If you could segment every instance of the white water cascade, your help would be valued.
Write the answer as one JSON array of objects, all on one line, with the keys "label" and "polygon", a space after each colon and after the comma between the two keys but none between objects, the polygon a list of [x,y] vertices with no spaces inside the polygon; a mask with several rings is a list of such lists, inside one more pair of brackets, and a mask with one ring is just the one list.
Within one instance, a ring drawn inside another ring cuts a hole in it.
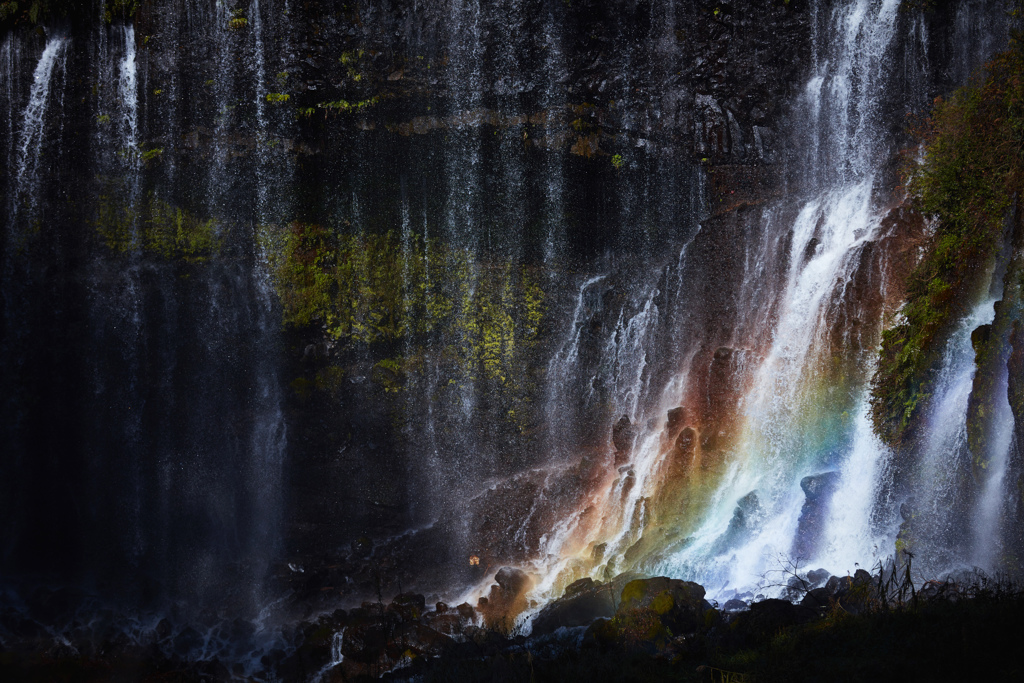
[{"label": "white water cascade", "polygon": [[[766,241],[765,259],[783,258],[789,263],[786,284],[778,303],[779,312],[770,347],[742,404],[746,427],[727,474],[691,544],[660,562],[659,569],[678,575],[700,575],[713,592],[727,586],[739,590],[771,587],[771,572],[809,564],[840,573],[853,570],[857,563],[869,565],[888,553],[884,527],[879,528],[873,511],[888,452],[873,436],[867,415],[866,372],[852,389],[848,423],[837,447],[816,433],[813,396],[820,396],[821,369],[837,307],[841,305],[861,262],[862,249],[877,238],[883,209],[873,200],[878,188],[874,172],[888,153],[880,105],[899,6],[898,0],[858,0],[836,6],[827,24],[834,46],[827,50],[820,35],[818,63],[806,87],[803,115],[814,123],[809,142],[814,184],[821,183],[819,193],[804,204],[791,228],[788,255],[773,255],[774,241]],[[825,526],[825,542],[814,557],[794,557],[793,549],[805,496],[799,485],[803,477],[830,470],[840,473]],[[753,490],[762,504],[744,542],[723,552],[719,541],[727,532],[738,500]]]},{"label": "white water cascade", "polygon": [[124,51],[119,64],[118,74],[119,118],[119,133],[124,148],[132,151],[129,156],[137,167],[138,161],[138,154],[133,152],[137,149],[139,133],[138,110],[138,92],[136,50],[134,25],[126,24],[121,27],[124,44]]},{"label": "white water cascade", "polygon": [[50,101],[50,92],[55,73],[65,57],[69,40],[62,35],[55,34],[50,37],[35,69],[29,99],[22,118],[17,153],[14,189],[9,200],[11,204],[9,211],[9,229],[13,229],[20,216],[31,216],[38,200],[36,178],[44,139],[46,117]]},{"label": "white water cascade", "polygon": [[[678,576],[703,583],[713,596],[727,596],[723,591],[770,589],[772,571],[812,562],[838,574],[875,561],[892,551],[893,517],[875,513],[889,453],[873,436],[866,409],[871,349],[853,364],[860,369],[841,386],[828,386],[830,339],[838,312],[853,304],[853,279],[864,266],[865,249],[877,241],[884,211],[876,170],[892,151],[884,122],[883,93],[889,82],[899,0],[856,0],[837,4],[828,17],[822,17],[814,41],[816,63],[792,118],[813,124],[803,143],[809,169],[805,176],[808,198],[795,208],[784,202],[761,212],[760,245],[747,255],[738,329],[752,336],[734,338],[739,375],[748,377],[739,404],[739,431],[723,462],[721,478],[688,536],[653,552],[637,567],[646,573]],[[666,467],[660,435],[665,419],[652,420],[636,439],[637,449],[628,477],[620,477],[588,502],[606,511],[598,532],[571,523],[548,537],[548,557],[560,558],[552,567],[541,561],[539,594],[557,587],[552,577],[572,565],[566,557],[606,542],[605,556],[621,556],[653,529],[648,500],[656,496]],[[805,499],[800,480],[823,472],[836,472],[832,503],[825,517],[823,540],[811,558],[793,556]],[[687,372],[672,380],[654,415],[686,402]],[[762,284],[779,265],[786,264],[777,295],[766,294]],[[839,407],[843,416],[819,416],[823,401]],[[637,324],[652,311],[636,318],[617,337],[628,342]],[[632,422],[644,419],[636,404],[626,401]],[[770,325],[762,352],[756,331]],[[811,13],[816,19],[823,10],[817,4]]]}]

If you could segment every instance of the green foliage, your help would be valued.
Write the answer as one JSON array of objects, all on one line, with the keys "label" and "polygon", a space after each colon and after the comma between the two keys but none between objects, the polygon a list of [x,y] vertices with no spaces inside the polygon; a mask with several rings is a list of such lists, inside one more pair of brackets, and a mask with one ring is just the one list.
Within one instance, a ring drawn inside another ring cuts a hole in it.
[{"label": "green foliage", "polygon": [[1015,198],[1024,188],[1024,56],[1018,44],[996,57],[972,83],[956,92],[948,101],[938,100],[924,131],[925,152],[924,161],[907,186],[922,212],[940,219],[925,256],[911,276],[901,318],[894,327],[884,332],[879,366],[873,382],[872,417],[878,434],[890,444],[903,441],[921,407],[930,395],[930,382],[940,359],[941,346],[955,322],[963,316],[987,282],[987,275],[999,246],[1004,223]]},{"label": "green foliage", "polygon": [[115,17],[126,20],[134,18],[139,6],[139,0],[108,0],[104,6],[104,18],[107,23],[111,23]]},{"label": "green foliage", "polygon": [[624,164],[623,157],[619,154],[614,154],[611,159],[612,166],[617,170],[621,168]]},{"label": "green foliage", "polygon": [[364,55],[364,50],[360,49],[358,50],[346,51],[341,54],[338,61],[345,66],[351,66],[357,63]]},{"label": "green foliage", "polygon": [[271,103],[278,104],[282,104],[286,102],[290,99],[290,95],[286,93],[266,93],[266,101]]},{"label": "green foliage", "polygon": [[371,108],[380,102],[381,96],[374,96],[368,99],[356,102],[349,102],[345,100],[340,100],[332,102],[324,102],[318,103],[317,107],[325,110],[325,112],[346,113],[351,113]]},{"label": "green foliage", "polygon": [[193,264],[204,263],[219,252],[221,244],[216,222],[212,219],[202,220],[186,210],[172,205],[151,195],[139,209],[120,203],[107,196],[100,196],[96,227],[108,248],[117,253],[142,252],[163,260],[178,261]]},{"label": "green foliage", "polygon": [[232,10],[231,15],[232,15],[228,22],[228,30],[240,30],[246,28],[248,24],[248,20],[244,15],[244,10],[239,8]]},{"label": "green foliage", "polygon": [[163,154],[164,150],[163,148],[155,148],[147,150],[140,150],[139,155],[143,163],[148,163],[153,160],[159,158]]},{"label": "green foliage", "polygon": [[[424,343],[428,336],[442,335],[448,343],[431,347],[445,360],[463,367],[468,377],[483,377],[505,387],[521,382],[522,357],[537,340],[544,314],[544,292],[528,271],[508,264],[486,265],[476,263],[467,251],[450,249],[438,242],[415,236],[404,243],[391,233],[351,235],[320,225],[295,222],[283,230],[263,225],[260,237],[282,305],[284,325],[296,327],[319,326],[332,339],[348,344],[394,344],[404,339]],[[373,377],[388,390],[398,390],[412,360],[410,356],[383,359],[376,364]]]}]

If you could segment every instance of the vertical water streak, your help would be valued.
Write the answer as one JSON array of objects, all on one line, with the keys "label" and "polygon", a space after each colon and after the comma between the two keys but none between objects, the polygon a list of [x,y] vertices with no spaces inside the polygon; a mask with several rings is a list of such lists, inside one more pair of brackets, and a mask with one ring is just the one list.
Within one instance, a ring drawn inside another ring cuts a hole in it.
[{"label": "vertical water streak", "polygon": [[[283,408],[283,398],[276,357],[279,346],[279,317],[267,253],[258,253],[249,276],[255,281],[256,303],[254,318],[259,344],[254,348],[253,379],[258,392],[253,404],[254,416],[250,437],[250,477],[248,495],[253,497],[258,510],[253,548],[261,565],[255,578],[260,583],[270,561],[278,549],[282,504],[281,482],[287,438],[287,429]],[[257,227],[287,215],[288,208],[283,200],[278,200],[281,205],[274,205],[269,195],[269,185],[286,177],[290,166],[286,160],[279,160],[277,170],[272,168],[271,133],[266,108],[266,67],[263,13],[259,0],[252,0],[248,13],[248,25],[250,33],[253,100],[255,108],[254,154],[256,203],[252,220]],[[258,587],[254,592],[257,603],[261,598]]]},{"label": "vertical water streak", "polygon": [[266,111],[266,73],[263,37],[263,24],[259,0],[252,0],[249,10],[249,24],[252,43],[253,99],[255,110],[256,128],[254,138],[256,154],[256,221],[261,224],[268,219],[267,179],[269,160],[269,135]]},{"label": "vertical water streak", "polygon": [[[962,482],[970,468],[966,424],[969,400],[976,370],[974,349],[971,340],[972,332],[980,326],[990,324],[994,317],[993,298],[987,297],[976,305],[960,324],[947,342],[942,356],[943,364],[935,378],[931,403],[925,418],[925,436],[921,459],[912,488],[916,494],[914,506],[927,522],[928,529],[919,530],[942,555],[942,549],[967,543],[963,521],[964,509],[959,500],[963,495]],[[927,558],[922,557],[922,566],[926,566]]]},{"label": "vertical water streak", "polygon": [[66,37],[56,34],[48,38],[45,48],[33,73],[33,80],[27,105],[23,115],[17,154],[14,188],[10,196],[8,230],[14,230],[20,216],[31,217],[37,205],[39,188],[36,176],[45,137],[45,126],[51,86],[57,66],[65,55],[68,41]]},{"label": "vertical water streak", "polygon": [[[891,539],[884,529],[892,529],[891,512],[881,525],[871,524],[879,513],[876,508],[887,474],[891,453],[878,439],[873,430],[869,415],[869,407],[866,396],[862,396],[854,414],[853,436],[849,455],[839,470],[839,480],[824,527],[823,542],[815,558],[807,558],[809,567],[828,565],[836,571],[854,567],[871,559],[888,555],[888,543]],[[886,507],[893,510],[892,501],[884,501]]]},{"label": "vertical water streak", "polygon": [[586,279],[580,284],[570,324],[566,328],[562,340],[547,366],[545,382],[547,392],[545,412],[547,416],[546,423],[548,434],[548,449],[555,457],[563,450],[568,426],[562,416],[574,390],[580,349],[581,338],[585,333],[585,327],[591,316],[594,303],[587,299],[596,299],[598,294],[593,286],[606,279],[607,275],[597,275]]},{"label": "vertical water streak", "polygon": [[129,23],[122,26],[121,31],[124,43],[124,51],[118,69],[118,91],[120,108],[119,127],[120,136],[124,148],[132,151],[131,157],[138,157],[134,152],[138,145],[138,90],[135,34],[133,25]]},{"label": "vertical water streak", "polygon": [[550,272],[560,251],[564,236],[564,180],[563,155],[554,142],[562,119],[566,114],[566,97],[563,85],[570,79],[562,46],[563,41],[560,17],[556,17],[552,8],[545,19],[543,43],[545,53],[543,70],[545,82],[540,103],[543,111],[543,149],[544,163],[542,176],[544,184],[544,206],[542,214],[545,225],[545,236],[543,250],[543,259]]},{"label": "vertical water streak", "polygon": [[139,208],[141,185],[142,157],[139,142],[139,96],[138,71],[134,25],[127,23],[119,28],[124,43],[123,54],[118,66],[117,108],[119,113],[117,123],[119,141],[117,147],[123,156],[126,179],[126,206],[130,209],[133,223],[132,230],[137,230],[137,212]]},{"label": "vertical water streak", "polygon": [[14,31],[7,33],[0,48],[0,93],[3,98],[4,111],[3,116],[5,155],[5,182],[9,183],[13,159],[15,130],[14,125],[15,94],[18,90],[17,85],[19,75],[18,64],[18,50]]},{"label": "vertical water streak", "polygon": [[209,165],[205,190],[207,205],[211,216],[224,217],[230,184],[229,170],[231,135],[235,122],[235,82],[234,47],[237,33],[245,28],[237,28],[241,20],[248,20],[236,14],[241,10],[231,10],[226,2],[214,2],[211,10],[205,18],[203,31],[211,42],[216,68],[212,84],[215,95],[212,103],[215,108]]},{"label": "vertical water streak", "polygon": [[982,478],[980,496],[972,521],[974,544],[972,551],[973,565],[990,570],[998,569],[1000,562],[999,553],[1002,548],[1001,535],[1001,523],[1008,501],[1006,476],[1014,430],[1014,416],[1007,398],[1007,368],[1004,362],[992,387],[995,413],[993,419],[994,433],[990,434],[989,452],[985,454],[988,460]]},{"label": "vertical water streak", "polygon": [[438,490],[446,491],[443,506],[455,502],[461,484],[472,482],[488,464],[487,445],[480,442],[475,421],[480,397],[476,369],[473,365],[475,340],[472,333],[481,272],[480,215],[484,173],[483,156],[483,138],[486,115],[483,97],[487,89],[482,68],[485,63],[483,39],[485,16],[479,0],[452,0],[446,47],[449,57],[447,86],[449,91],[448,113],[452,128],[444,149],[446,190],[443,236],[439,237],[449,245],[458,264],[456,276],[446,285],[455,302],[456,329],[443,332],[447,342],[460,349],[461,367],[453,368],[455,376],[446,377],[449,386],[446,419],[450,422],[443,431],[434,427],[435,433],[442,437],[441,449],[448,468],[455,464],[455,470],[439,475],[446,481]]}]

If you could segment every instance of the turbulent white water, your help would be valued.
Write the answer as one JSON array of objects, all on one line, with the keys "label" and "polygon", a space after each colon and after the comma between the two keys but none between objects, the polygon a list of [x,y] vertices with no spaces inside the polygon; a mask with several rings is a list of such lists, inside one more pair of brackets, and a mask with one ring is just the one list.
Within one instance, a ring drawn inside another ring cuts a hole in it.
[{"label": "turbulent white water", "polygon": [[[877,238],[882,208],[872,203],[877,184],[872,174],[887,153],[879,106],[879,88],[883,87],[899,2],[856,1],[835,8],[830,23],[837,44],[830,50],[820,47],[818,67],[804,90],[808,117],[815,127],[808,146],[822,169],[813,175],[825,186],[821,194],[803,206],[792,228],[788,278],[771,349],[756,374],[752,389],[745,398],[747,430],[738,455],[692,544],[657,565],[662,572],[703,577],[713,588],[728,586],[739,589],[770,585],[773,570],[822,566],[836,574],[871,565],[892,553],[894,501],[880,499],[886,483],[890,453],[874,436],[868,415],[866,376],[861,377],[839,452],[816,452],[813,435],[814,398],[803,399],[820,359],[814,356],[827,348],[834,302],[842,299],[857,266],[861,249]],[[813,557],[793,557],[792,545],[805,496],[798,485],[803,476],[829,470],[838,472],[837,484],[828,509],[821,544]],[[766,510],[749,540],[729,552],[715,555],[712,549],[729,524],[736,501],[748,491],[755,491]],[[959,412],[959,420],[943,417],[942,426],[961,433],[974,353],[957,363],[962,378],[956,381],[960,398],[937,395],[939,410]],[[937,444],[929,451],[938,455],[951,452]],[[976,321],[967,325],[967,351],[970,332]]]},{"label": "turbulent white water", "polygon": [[[740,402],[741,426],[738,443],[730,449],[720,481],[698,523],[679,548],[642,563],[642,570],[704,582],[712,595],[767,586],[772,572],[812,561],[840,574],[890,553],[893,527],[880,526],[876,509],[889,453],[873,435],[867,413],[867,371],[853,379],[853,395],[844,400],[849,414],[838,434],[824,434],[817,424],[820,398],[834,390],[821,386],[837,308],[845,299],[865,247],[878,239],[883,207],[876,204],[876,170],[890,152],[880,104],[891,60],[899,0],[856,0],[836,5],[816,39],[816,64],[794,115],[811,125],[804,142],[811,165],[809,197],[790,220],[784,206],[763,213],[760,250],[747,261],[740,309],[748,319],[739,329],[753,330],[771,324],[770,343],[762,356],[739,353],[740,373],[751,378]],[[639,436],[629,476],[619,477],[599,499],[607,523],[597,532],[582,532],[570,521],[548,535],[547,549],[553,558],[599,542],[607,543],[606,556],[621,555],[638,539],[648,520],[647,497],[654,495],[660,482],[663,420],[654,420]],[[651,300],[631,320],[619,320],[614,347],[603,352],[629,380],[616,402],[634,423],[644,419],[638,398],[645,357],[631,348],[643,346],[645,324],[659,313]],[[799,484],[804,476],[837,470],[837,484],[825,522],[824,538],[813,558],[794,558],[793,549],[805,496]],[[774,303],[764,306],[762,280],[780,263],[789,264]],[[753,491],[758,504],[747,513],[744,533],[728,536],[738,502]],[[667,393],[654,415],[685,401],[686,373],[668,383],[678,393]],[[567,567],[564,559],[545,569],[538,593],[558,587],[549,577]],[[576,350],[572,341],[560,353],[562,363]],[[739,348],[754,341],[738,338]]]}]

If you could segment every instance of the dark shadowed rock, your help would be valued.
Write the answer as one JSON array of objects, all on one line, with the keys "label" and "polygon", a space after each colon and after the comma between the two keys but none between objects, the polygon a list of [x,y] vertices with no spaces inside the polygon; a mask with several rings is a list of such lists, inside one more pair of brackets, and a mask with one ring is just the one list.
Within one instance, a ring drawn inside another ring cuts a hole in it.
[{"label": "dark shadowed rock", "polygon": [[847,613],[856,615],[872,609],[878,601],[876,579],[866,570],[858,569],[853,576],[840,577],[832,576],[824,588],[839,604]]},{"label": "dark shadowed rock", "polygon": [[813,587],[818,587],[823,585],[828,581],[830,574],[827,569],[822,568],[812,570],[807,573],[807,579]]},{"label": "dark shadowed rock", "polygon": [[503,567],[496,573],[495,580],[506,597],[520,594],[524,592],[529,588],[531,581],[528,575],[520,569],[508,567]]},{"label": "dark shadowed rock", "polygon": [[847,590],[852,586],[852,577],[847,577],[831,576],[824,586],[830,594],[834,595]]},{"label": "dark shadowed rock", "polygon": [[450,637],[434,629],[420,623],[405,623],[396,628],[392,637],[392,641],[399,651],[399,656],[403,655],[405,651],[410,650],[415,654],[429,656],[439,656],[453,642]]},{"label": "dark shadowed rock", "polygon": [[857,569],[853,577],[853,583],[854,587],[872,584],[873,578],[867,570],[861,569]]},{"label": "dark shadowed rock", "polygon": [[533,624],[533,635],[545,635],[551,633],[562,627],[568,628],[587,625],[599,618],[611,618],[615,613],[616,600],[613,585],[598,583],[589,578],[585,578],[571,584],[566,590],[564,595],[546,606],[535,618]]},{"label": "dark shadowed rock", "polygon": [[158,623],[155,629],[156,637],[161,640],[171,635],[172,630],[172,626],[170,622],[167,618],[163,618]]},{"label": "dark shadowed rock", "polygon": [[468,603],[463,602],[455,608],[460,617],[469,621],[472,621],[475,617],[475,609]]},{"label": "dark shadowed rock", "polygon": [[750,610],[736,617],[731,626],[732,635],[738,638],[740,642],[750,643],[763,641],[776,635],[784,629],[808,622],[816,616],[816,610],[802,605],[795,605],[787,600],[767,599],[750,605]]},{"label": "dark shadowed rock", "polygon": [[628,619],[638,611],[648,610],[658,617],[662,624],[678,636],[698,630],[704,623],[704,615],[710,605],[704,600],[705,589],[697,583],[662,577],[655,577],[648,579],[639,579],[630,582],[623,588],[615,619]]},{"label": "dark shadowed rock", "polygon": [[801,480],[801,487],[805,495],[805,500],[798,523],[797,533],[792,552],[797,557],[809,557],[814,555],[823,533],[827,515],[832,496],[839,482],[840,473],[832,471],[805,477]]},{"label": "dark shadowed rock", "polygon": [[666,417],[666,423],[662,438],[663,442],[670,443],[676,439],[679,433],[686,424],[687,412],[684,407],[676,407],[668,411]]},{"label": "dark shadowed rock", "polygon": [[461,634],[463,629],[466,624],[466,620],[462,619],[458,614],[450,613],[444,614],[434,614],[425,619],[428,626],[440,633],[450,636]]},{"label": "dark shadowed rock", "polygon": [[526,591],[532,586],[532,581],[528,575],[520,569],[509,567],[503,567],[497,573],[495,577],[496,584],[492,586],[488,596],[479,600],[478,607],[488,627],[498,629],[506,629],[510,628],[515,617],[526,609],[528,605],[525,596]]},{"label": "dark shadowed rock", "polygon": [[187,627],[173,638],[173,646],[175,653],[182,656],[186,656],[194,650],[202,646],[205,640],[200,633],[191,627]]},{"label": "dark shadowed rock", "polygon": [[809,607],[815,609],[828,608],[831,604],[831,595],[826,587],[822,587],[812,589],[806,593],[801,601],[801,606]]},{"label": "dark shadowed rock", "polygon": [[592,590],[602,584],[599,582],[595,582],[591,577],[585,577],[574,582],[567,586],[563,594],[563,597],[570,597],[586,591]]},{"label": "dark shadowed rock", "polygon": [[834,491],[840,476],[838,472],[832,471],[805,477],[801,480],[801,487],[808,501],[815,501],[819,500],[824,496],[829,496]]},{"label": "dark shadowed rock", "polygon": [[749,610],[749,606],[745,601],[734,598],[727,601],[722,608],[723,611],[729,613],[741,612]]},{"label": "dark shadowed rock", "polygon": [[751,491],[738,501],[732,518],[726,531],[716,543],[716,552],[721,552],[740,543],[748,537],[762,514],[762,509],[756,491]]},{"label": "dark shadowed rock", "polygon": [[684,426],[686,418],[686,412],[685,408],[680,406],[669,410],[667,413],[666,428],[671,431],[677,431]]},{"label": "dark shadowed rock", "polygon": [[612,429],[612,443],[615,450],[615,462],[617,466],[628,462],[631,454],[633,440],[636,438],[637,430],[636,426],[632,425],[628,416],[624,415],[615,423]]},{"label": "dark shadowed rock", "polygon": [[395,597],[388,609],[398,614],[404,622],[420,618],[425,613],[425,600],[424,595],[408,593],[403,593]]},{"label": "dark shadowed rock", "polygon": [[599,618],[591,623],[581,641],[585,647],[593,646],[605,650],[612,647],[651,653],[668,653],[678,639],[717,623],[717,611],[713,610],[704,599],[705,589],[696,583],[662,577],[632,580],[623,587],[618,607],[611,619]]}]

